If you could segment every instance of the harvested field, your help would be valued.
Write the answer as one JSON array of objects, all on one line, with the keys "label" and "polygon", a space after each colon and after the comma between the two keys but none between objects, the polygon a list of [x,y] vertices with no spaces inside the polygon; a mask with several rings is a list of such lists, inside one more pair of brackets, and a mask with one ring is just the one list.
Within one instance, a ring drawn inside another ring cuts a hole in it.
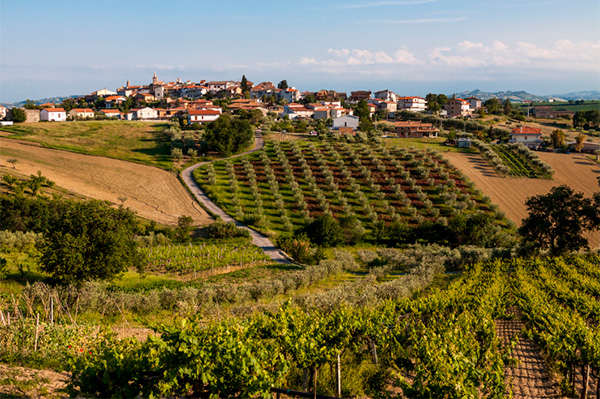
[{"label": "harvested field", "polygon": [[120,205],[119,196],[127,197],[123,205],[135,211],[141,217],[165,224],[176,225],[180,215],[191,215],[196,225],[208,224],[212,219],[189,194],[174,174],[157,168],[114,159],[43,148],[35,144],[8,139],[0,138],[0,147],[1,153],[0,170],[5,173],[13,171],[12,165],[8,164],[7,159],[13,158],[17,159],[14,170],[16,174],[28,176],[40,171],[59,186],[76,194],[91,198],[108,201]]},{"label": "harvested field", "polygon": [[[453,165],[460,169],[487,195],[505,212],[507,217],[519,225],[527,215],[525,203],[528,197],[548,193],[552,187],[559,185],[566,184],[577,192],[582,192],[588,197],[600,189],[596,180],[600,175],[600,166],[582,154],[537,153],[542,160],[550,164],[555,172],[553,180],[521,178],[503,178],[498,176],[493,168],[478,154],[471,154],[447,152],[442,154],[449,159]],[[600,236],[596,233],[594,236],[588,235],[590,246],[594,248],[600,245]]]}]

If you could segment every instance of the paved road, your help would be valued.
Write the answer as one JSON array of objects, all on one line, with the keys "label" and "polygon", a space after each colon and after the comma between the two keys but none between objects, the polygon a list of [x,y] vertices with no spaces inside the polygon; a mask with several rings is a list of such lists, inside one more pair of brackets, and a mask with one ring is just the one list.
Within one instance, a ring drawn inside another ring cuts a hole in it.
[{"label": "paved road", "polygon": [[[193,171],[199,167],[213,161],[208,161],[197,164],[187,168],[182,173],[182,178],[193,194],[212,214],[220,216],[224,222],[234,222],[238,227],[243,228],[249,231],[252,237],[252,242],[263,250],[273,261],[284,264],[292,264],[291,259],[281,252],[271,241],[268,237],[252,229],[233,218],[214,203],[198,185],[193,177]],[[256,135],[254,148],[248,151],[225,159],[230,159],[245,155],[259,150],[264,146],[264,142],[261,131],[257,131]]]}]

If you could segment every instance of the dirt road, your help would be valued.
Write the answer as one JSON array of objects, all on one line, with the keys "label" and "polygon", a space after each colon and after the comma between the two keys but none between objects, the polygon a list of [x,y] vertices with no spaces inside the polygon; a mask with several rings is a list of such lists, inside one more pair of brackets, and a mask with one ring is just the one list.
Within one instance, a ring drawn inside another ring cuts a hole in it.
[{"label": "dirt road", "polygon": [[[193,170],[209,162],[204,162],[192,166],[182,171],[182,178],[191,191],[202,204],[212,213],[219,216],[224,222],[234,222],[237,226],[248,230],[252,237],[253,244],[261,248],[273,261],[284,264],[288,264],[292,261],[278,249],[271,241],[268,237],[254,230],[249,228],[229,215],[216,205],[197,184],[193,176]],[[229,158],[235,158],[258,150],[264,146],[264,142],[261,133],[257,132],[254,149],[231,157]]]}]

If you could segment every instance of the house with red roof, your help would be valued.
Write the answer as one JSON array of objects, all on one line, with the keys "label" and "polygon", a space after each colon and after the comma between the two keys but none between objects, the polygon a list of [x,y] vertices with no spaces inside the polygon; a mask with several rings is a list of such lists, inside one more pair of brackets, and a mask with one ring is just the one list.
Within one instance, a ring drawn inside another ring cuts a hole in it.
[{"label": "house with red roof", "polygon": [[473,110],[471,108],[469,102],[463,99],[458,98],[454,98],[449,100],[445,105],[444,103],[444,109],[446,110],[449,117],[453,117],[470,116]]},{"label": "house with red roof", "polygon": [[282,90],[278,93],[278,97],[281,99],[285,100],[289,103],[292,103],[300,100],[301,98],[301,93],[296,88],[292,87],[284,90]]},{"label": "house with red roof", "polygon": [[61,108],[45,108],[40,111],[40,121],[66,121],[67,117],[66,109]]},{"label": "house with red roof", "polygon": [[522,143],[529,146],[530,145],[535,146],[539,145],[543,142],[541,128],[538,128],[526,126],[522,126],[513,128],[510,134],[510,142],[517,143]]},{"label": "house with red roof", "polygon": [[188,115],[188,124],[200,124],[214,121],[218,119],[221,115],[221,111],[216,109],[190,109]]},{"label": "house with red roof", "polygon": [[434,138],[438,137],[439,129],[435,128],[432,124],[428,123],[423,123],[419,121],[399,121],[395,122],[395,126],[398,137],[403,138]]},{"label": "house with red roof", "polygon": [[92,118],[95,116],[93,109],[89,108],[75,108],[68,112],[68,116],[73,119]]},{"label": "house with red roof", "polygon": [[99,112],[99,114],[103,115],[110,118],[120,118],[121,116],[121,112],[117,109],[101,109]]}]

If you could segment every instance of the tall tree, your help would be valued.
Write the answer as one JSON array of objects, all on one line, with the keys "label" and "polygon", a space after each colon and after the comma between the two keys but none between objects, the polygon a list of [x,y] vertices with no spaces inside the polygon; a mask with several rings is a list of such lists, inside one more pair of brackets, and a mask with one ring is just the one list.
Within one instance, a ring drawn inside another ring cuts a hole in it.
[{"label": "tall tree", "polygon": [[289,87],[287,81],[288,80],[283,80],[278,83],[278,88],[284,90],[288,88]]},{"label": "tall tree", "polygon": [[85,281],[99,279],[111,279],[131,267],[142,268],[142,260],[133,239],[137,226],[135,214],[127,208],[114,208],[107,202],[92,200],[83,202],[77,201],[63,200],[55,204],[55,209],[49,216],[48,229],[44,235],[45,243],[42,249],[41,269],[49,274],[58,284],[81,286]]},{"label": "tall tree", "polygon": [[565,143],[565,137],[564,133],[561,129],[557,129],[552,132],[550,137],[552,145],[554,148],[558,148],[562,147]]},{"label": "tall tree", "polygon": [[511,102],[510,99],[506,99],[504,103],[504,108],[503,106],[504,113],[505,115],[509,115],[512,113],[513,107]]},{"label": "tall tree", "polygon": [[248,86],[248,82],[246,77],[243,74],[241,81],[240,87],[241,87],[242,92],[248,91],[249,90]]},{"label": "tall tree", "polygon": [[224,114],[215,121],[208,124],[206,128],[206,132],[204,138],[210,148],[219,153],[226,156],[237,152],[251,145],[254,137],[254,133],[249,121],[245,119],[232,118],[229,114]]},{"label": "tall tree", "polygon": [[585,136],[581,135],[583,134],[578,134],[580,135],[576,136],[575,143],[575,151],[576,151],[580,153],[582,151],[585,139]]},{"label": "tall tree", "polygon": [[16,123],[22,123],[26,121],[27,119],[26,113],[24,109],[14,107],[14,108],[11,109],[12,121]]},{"label": "tall tree", "polygon": [[535,249],[549,249],[552,255],[560,255],[583,248],[588,248],[588,240],[582,236],[585,230],[596,230],[600,228],[600,210],[598,202],[599,192],[594,195],[595,200],[584,198],[583,193],[575,193],[568,185],[554,186],[548,194],[533,196],[527,199],[526,204],[529,214],[519,229],[519,233],[523,238],[526,247],[531,247]]}]

